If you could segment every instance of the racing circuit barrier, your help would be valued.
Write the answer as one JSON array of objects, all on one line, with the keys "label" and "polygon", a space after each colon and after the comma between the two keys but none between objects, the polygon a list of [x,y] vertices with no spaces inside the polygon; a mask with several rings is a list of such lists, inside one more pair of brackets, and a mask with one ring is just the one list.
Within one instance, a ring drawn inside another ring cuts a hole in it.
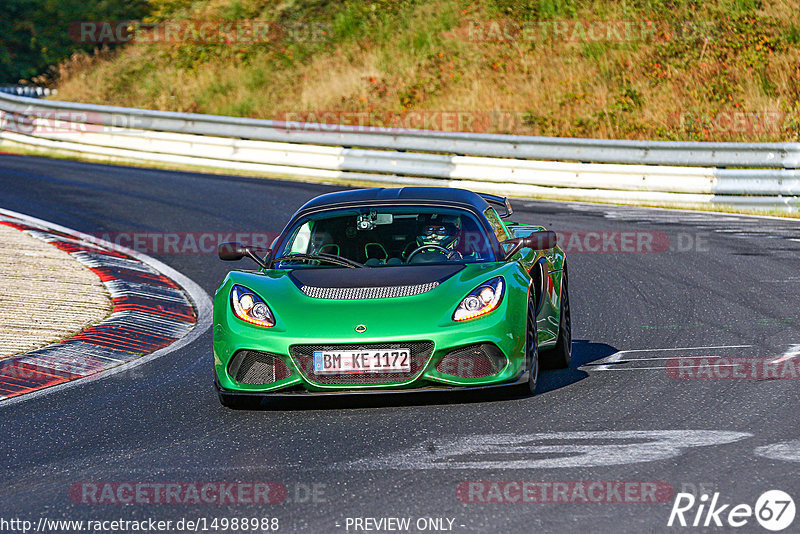
[{"label": "racing circuit barrier", "polygon": [[450,186],[516,196],[661,205],[726,205],[752,209],[800,210],[800,143],[732,143],[633,141],[559,138],[404,129],[252,119],[124,108],[36,99],[0,93],[0,143],[100,159],[186,165],[246,171],[321,180]]}]

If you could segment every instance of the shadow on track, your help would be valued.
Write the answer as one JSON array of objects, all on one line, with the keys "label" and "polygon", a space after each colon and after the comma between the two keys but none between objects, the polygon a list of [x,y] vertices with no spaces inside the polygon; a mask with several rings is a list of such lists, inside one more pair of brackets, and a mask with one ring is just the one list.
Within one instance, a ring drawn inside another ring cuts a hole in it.
[{"label": "shadow on track", "polygon": [[[318,396],[308,395],[300,395],[296,398],[267,398],[258,403],[238,410],[293,411],[379,408],[495,402],[512,399],[530,398],[535,401],[536,396],[514,394],[508,387],[484,390],[472,390],[468,389],[444,392],[436,390],[405,393],[389,393],[383,392]],[[608,356],[616,352],[616,348],[604,343],[594,343],[587,340],[573,340],[573,348],[572,361],[568,369],[541,371],[537,391],[537,395],[564,387],[587,377],[588,373],[577,369],[581,366]]]},{"label": "shadow on track", "polygon": [[587,372],[580,370],[579,367],[606,357],[618,352],[617,348],[604,343],[596,343],[585,340],[574,340],[572,346],[572,359],[569,368],[546,371],[540,375],[537,387],[537,394],[548,392],[570,385],[589,376]]}]

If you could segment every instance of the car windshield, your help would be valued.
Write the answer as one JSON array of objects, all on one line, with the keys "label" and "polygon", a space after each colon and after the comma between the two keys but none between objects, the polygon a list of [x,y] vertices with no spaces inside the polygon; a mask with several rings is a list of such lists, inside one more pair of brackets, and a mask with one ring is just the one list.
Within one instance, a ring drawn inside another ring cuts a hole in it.
[{"label": "car windshield", "polygon": [[[423,207],[381,207],[373,208],[345,209],[311,215],[298,221],[288,233],[289,237],[282,249],[273,257],[280,258],[295,254],[339,256],[372,267],[430,264],[489,262],[497,260],[489,237],[474,215],[466,210]],[[278,260],[276,268],[315,267],[340,267],[307,257],[302,259]]]}]

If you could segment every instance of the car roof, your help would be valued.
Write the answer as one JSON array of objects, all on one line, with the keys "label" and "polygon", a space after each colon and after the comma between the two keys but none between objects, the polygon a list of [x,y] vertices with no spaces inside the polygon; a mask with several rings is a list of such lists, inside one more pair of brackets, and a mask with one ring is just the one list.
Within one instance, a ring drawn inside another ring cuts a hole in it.
[{"label": "car roof", "polygon": [[464,189],[441,187],[403,187],[401,188],[374,188],[350,190],[324,194],[309,201],[300,208],[296,215],[305,212],[351,204],[366,204],[373,202],[384,204],[406,204],[417,201],[425,203],[434,203],[438,201],[447,204],[455,203],[464,205],[479,213],[484,212],[489,206],[486,200],[477,193]]}]

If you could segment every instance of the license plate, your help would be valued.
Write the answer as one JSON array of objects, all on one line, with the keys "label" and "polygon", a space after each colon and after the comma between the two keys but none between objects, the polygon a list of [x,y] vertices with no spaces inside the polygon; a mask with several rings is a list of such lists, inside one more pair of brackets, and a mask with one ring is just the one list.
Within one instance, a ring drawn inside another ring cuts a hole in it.
[{"label": "license plate", "polygon": [[410,349],[404,348],[396,349],[370,350],[314,351],[314,373],[323,375],[360,373],[384,373],[411,372],[411,366]]}]

